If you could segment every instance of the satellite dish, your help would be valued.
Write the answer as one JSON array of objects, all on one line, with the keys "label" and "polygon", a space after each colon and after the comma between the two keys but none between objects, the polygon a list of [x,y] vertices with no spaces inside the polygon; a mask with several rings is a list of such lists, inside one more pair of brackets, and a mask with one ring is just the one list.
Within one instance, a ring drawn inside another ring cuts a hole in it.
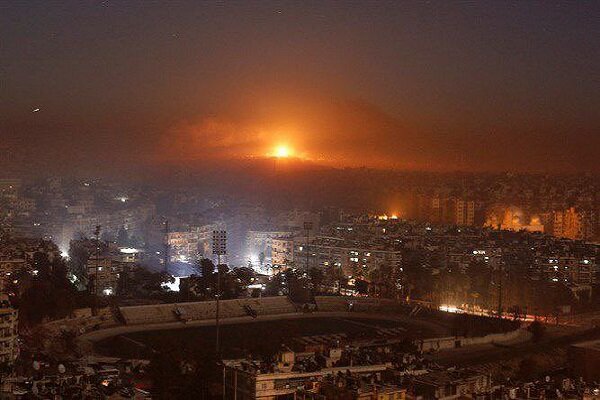
[{"label": "satellite dish", "polygon": [[64,374],[66,371],[66,369],[64,365],[63,364],[59,364],[58,367],[58,371],[60,374]]}]

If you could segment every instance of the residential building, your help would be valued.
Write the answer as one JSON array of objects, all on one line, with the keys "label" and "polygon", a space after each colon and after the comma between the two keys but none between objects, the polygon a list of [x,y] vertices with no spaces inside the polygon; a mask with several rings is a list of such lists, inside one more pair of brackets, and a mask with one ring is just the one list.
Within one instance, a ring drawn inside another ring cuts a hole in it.
[{"label": "residential building", "polygon": [[553,234],[554,236],[580,240],[592,240],[595,234],[596,216],[595,212],[592,210],[579,209],[572,207],[565,210],[559,211],[555,211],[554,215],[553,230]]},{"label": "residential building", "polygon": [[491,377],[487,374],[467,369],[462,370],[458,370],[436,371],[416,377],[414,382],[415,392],[427,399],[448,400],[463,398],[470,398],[474,395],[491,393],[492,389]]},{"label": "residential building", "polygon": [[[335,237],[319,236],[309,242],[309,246],[302,242],[297,243],[294,252],[297,265],[308,267],[336,268],[346,275],[367,275],[384,265],[398,272],[402,272],[402,257],[401,250],[390,244],[347,239]],[[306,255],[308,251],[308,265],[306,265]]]},{"label": "residential building", "polygon": [[18,311],[10,305],[7,295],[0,295],[0,364],[13,364],[17,357],[19,352],[18,345]]},{"label": "residential building", "polygon": [[[327,376],[335,376],[340,373],[352,375],[357,378],[386,371],[391,365],[387,364],[369,365],[360,365],[325,368],[315,368],[311,371],[296,369],[300,357],[305,357],[305,354],[299,354],[289,351],[279,353],[277,362],[273,364],[249,360],[224,360],[224,399],[248,400],[252,399],[273,400],[287,396],[293,396],[299,391],[305,391],[315,393],[319,393],[323,382]],[[402,397],[390,397],[394,399],[402,399]],[[362,399],[371,397],[357,397]]]},{"label": "residential building", "polygon": [[89,279],[93,282],[95,293],[98,295],[103,295],[107,296],[116,294],[118,289],[121,274],[128,273],[133,266],[132,264],[115,260],[111,255],[97,258],[93,256],[87,261],[87,274]]}]

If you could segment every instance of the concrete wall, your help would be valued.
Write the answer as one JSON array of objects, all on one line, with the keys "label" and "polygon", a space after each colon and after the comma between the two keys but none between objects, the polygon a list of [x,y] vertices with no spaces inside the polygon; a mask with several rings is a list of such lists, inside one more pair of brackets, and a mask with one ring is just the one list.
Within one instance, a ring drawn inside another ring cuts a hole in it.
[{"label": "concrete wall", "polygon": [[426,339],[415,341],[420,350],[424,352],[430,351],[445,350],[475,345],[507,342],[521,337],[524,333],[520,328],[511,332],[490,334],[485,336],[477,337],[450,337]]}]

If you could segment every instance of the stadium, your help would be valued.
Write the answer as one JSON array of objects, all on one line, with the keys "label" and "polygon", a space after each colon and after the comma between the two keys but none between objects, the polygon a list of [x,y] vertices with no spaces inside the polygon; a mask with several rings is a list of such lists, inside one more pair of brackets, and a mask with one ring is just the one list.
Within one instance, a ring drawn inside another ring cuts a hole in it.
[{"label": "stadium", "polygon": [[[424,351],[458,347],[483,342],[510,340],[518,325],[506,320],[453,314],[383,299],[325,296],[316,296],[314,304],[297,305],[291,302],[287,296],[272,297],[225,300],[220,302],[220,338],[227,357],[237,357],[252,353],[272,353],[284,345],[289,346],[300,343],[308,344],[334,340],[382,343],[388,341],[412,341]],[[213,301],[120,307],[105,310],[98,316],[84,316],[73,320],[71,328],[76,330],[78,347],[83,352],[117,357],[148,358],[154,352],[180,347],[195,353],[213,351],[216,337],[215,321],[217,304]]]}]

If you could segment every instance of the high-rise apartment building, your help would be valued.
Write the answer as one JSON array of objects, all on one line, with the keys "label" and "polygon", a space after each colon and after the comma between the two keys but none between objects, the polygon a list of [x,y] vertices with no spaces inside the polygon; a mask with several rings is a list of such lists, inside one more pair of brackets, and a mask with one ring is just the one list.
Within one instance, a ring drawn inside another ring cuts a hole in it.
[{"label": "high-rise apartment building", "polygon": [[572,207],[565,210],[557,211],[554,214],[553,229],[552,231],[554,236],[580,240],[591,240],[595,234],[595,218],[596,216],[593,210],[582,210]]},{"label": "high-rise apartment building", "polygon": [[475,218],[475,203],[476,202],[462,199],[453,199],[453,213],[451,223],[461,226],[473,226]]}]

